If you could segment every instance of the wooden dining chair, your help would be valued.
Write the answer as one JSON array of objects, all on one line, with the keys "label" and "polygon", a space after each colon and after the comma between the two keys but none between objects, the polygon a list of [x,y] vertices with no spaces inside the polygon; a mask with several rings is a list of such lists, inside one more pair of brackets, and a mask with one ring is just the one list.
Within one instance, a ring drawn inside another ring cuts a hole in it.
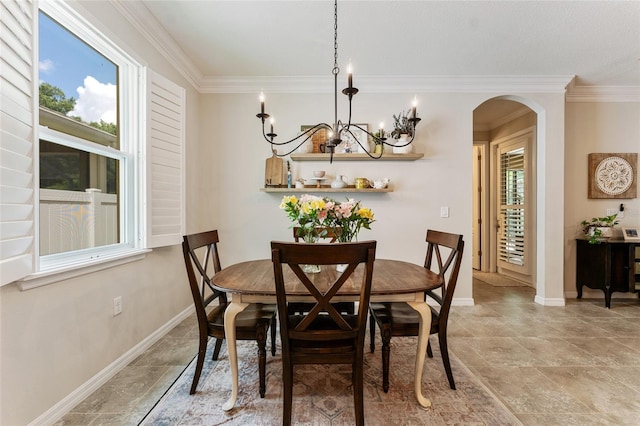
[{"label": "wooden dining chair", "polygon": [[[375,241],[353,243],[331,244],[308,244],[277,242],[271,243],[282,348],[284,398],[283,405],[283,426],[291,425],[293,394],[293,380],[294,366],[302,364],[350,364],[352,368],[352,382],[356,424],[364,426],[363,381],[363,365],[364,339],[373,272],[376,245]],[[339,313],[331,301],[342,288],[359,294],[358,313],[352,315]],[[309,295],[315,299],[313,307],[306,313],[289,315],[286,300],[290,296]],[[317,264],[324,268],[331,268],[333,282],[317,279],[315,274],[306,275],[302,270],[302,264]],[[362,280],[350,279],[355,269],[362,264]],[[283,269],[288,266],[296,276],[285,281],[285,273]],[[348,264],[342,274],[335,269],[335,264]]]},{"label": "wooden dining chair", "polygon": [[[439,289],[425,292],[425,301],[428,296],[436,302],[437,306],[430,305],[432,318],[431,323],[430,334],[438,334],[439,345],[444,366],[451,389],[456,389],[449,358],[447,343],[447,324],[451,303],[455,289],[463,253],[464,243],[461,235],[432,230],[428,230],[426,238],[427,246],[427,252],[424,267],[438,274],[443,280],[443,286]],[[373,353],[375,349],[375,333],[376,323],[380,327],[382,343],[383,387],[384,392],[388,392],[389,385],[390,342],[393,336],[418,336],[420,316],[414,309],[405,302],[387,302],[383,303],[371,303],[370,308],[370,349]],[[431,346],[428,342],[427,349],[427,356],[433,357]],[[438,269],[431,269],[435,259]]]},{"label": "wooden dining chair", "polygon": [[[217,246],[219,239],[217,230],[205,232],[184,236],[182,246],[189,283],[195,307],[199,328],[199,346],[196,367],[190,393],[194,395],[202,371],[209,336],[215,338],[215,345],[212,359],[217,360],[225,336],[224,329],[224,314],[229,304],[225,293],[216,289],[212,286],[211,277],[221,269]],[[275,317],[277,309],[275,304],[251,304],[238,315],[236,322],[236,340],[256,340],[258,347],[259,392],[261,397],[265,397],[266,385],[265,373],[266,367],[266,348],[267,332],[271,327],[271,353],[275,356],[275,344],[276,326]]]},{"label": "wooden dining chair", "polygon": [[[334,228],[328,227],[323,227],[319,228],[316,228],[319,235],[320,235],[320,239],[327,241],[330,243],[336,243],[337,239],[337,236]],[[289,302],[288,308],[289,314],[308,312],[308,310],[314,305],[304,302]],[[334,305],[338,311],[342,313],[353,314],[355,313],[355,307],[353,302],[336,302]],[[294,241],[299,243],[302,236],[301,227],[293,227],[293,233]]]}]

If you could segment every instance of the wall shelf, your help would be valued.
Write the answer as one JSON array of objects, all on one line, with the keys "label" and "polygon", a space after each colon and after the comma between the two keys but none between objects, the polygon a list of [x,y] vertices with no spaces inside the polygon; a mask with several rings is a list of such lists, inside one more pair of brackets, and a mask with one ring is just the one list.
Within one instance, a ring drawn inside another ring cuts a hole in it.
[{"label": "wall shelf", "polygon": [[270,187],[260,188],[260,192],[275,193],[380,193],[393,192],[393,188],[389,187],[381,189],[370,188],[358,189],[351,185],[344,188],[338,188],[340,189],[333,188],[328,185],[321,185],[319,188],[315,185],[305,185],[305,188],[287,188],[286,186]]},{"label": "wall shelf", "polygon": [[[364,153],[350,153],[348,154],[334,154],[333,161],[414,161],[424,157],[424,153],[414,153],[402,154],[384,153],[380,159],[373,159]],[[329,159],[329,154],[325,153],[316,153],[298,154],[294,153],[290,155],[291,161],[325,161]]]}]

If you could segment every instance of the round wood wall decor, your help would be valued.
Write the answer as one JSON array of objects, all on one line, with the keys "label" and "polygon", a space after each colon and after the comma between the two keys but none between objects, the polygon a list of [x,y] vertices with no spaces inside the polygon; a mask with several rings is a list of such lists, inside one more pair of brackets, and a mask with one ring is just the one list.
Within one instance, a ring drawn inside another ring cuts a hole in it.
[{"label": "round wood wall decor", "polygon": [[614,153],[608,154],[597,154],[593,153],[589,155],[589,198],[636,198],[637,182],[637,153],[618,154]]}]

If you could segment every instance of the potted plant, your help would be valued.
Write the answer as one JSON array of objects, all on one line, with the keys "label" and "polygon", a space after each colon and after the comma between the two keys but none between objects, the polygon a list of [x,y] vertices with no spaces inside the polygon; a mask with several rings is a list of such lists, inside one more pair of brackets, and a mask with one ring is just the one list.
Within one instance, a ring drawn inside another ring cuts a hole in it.
[{"label": "potted plant", "polygon": [[616,220],[617,214],[612,215],[601,217],[593,217],[590,221],[584,220],[581,223],[583,232],[585,236],[589,237],[589,243],[594,244],[612,236],[612,228],[620,222]]},{"label": "potted plant", "polygon": [[397,115],[393,114],[394,124],[394,129],[391,133],[391,136],[397,140],[393,149],[393,153],[410,153],[412,149],[409,139],[413,136],[414,127],[409,118],[410,116],[410,110],[402,111]]},{"label": "potted plant", "polygon": [[403,134],[411,138],[414,129],[412,124],[409,118],[410,110],[405,111],[401,111],[398,115],[393,114],[394,124],[394,129],[391,134],[393,138],[399,139]]}]

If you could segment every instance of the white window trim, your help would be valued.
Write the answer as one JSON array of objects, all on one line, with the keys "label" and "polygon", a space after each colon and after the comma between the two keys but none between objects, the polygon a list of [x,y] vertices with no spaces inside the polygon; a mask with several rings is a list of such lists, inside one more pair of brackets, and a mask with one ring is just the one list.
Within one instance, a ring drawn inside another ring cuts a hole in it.
[{"label": "white window trim", "polygon": [[[167,85],[177,97],[181,105],[177,105],[179,138],[175,141],[179,149],[178,163],[180,167],[180,231],[173,234],[159,235],[160,241],[150,242],[153,233],[147,219],[149,215],[149,206],[153,204],[153,193],[148,189],[147,150],[154,141],[147,139],[149,130],[146,125],[148,112],[147,106],[151,99],[147,87],[150,83],[147,77],[148,70],[107,38],[64,2],[40,2],[40,9],[66,27],[79,37],[118,65],[120,71],[119,86],[121,151],[115,155],[126,163],[126,171],[122,176],[120,188],[121,208],[128,205],[130,214],[121,216],[121,244],[45,256],[56,261],[49,263],[45,257],[39,258],[38,243],[34,244],[36,271],[16,282],[21,290],[31,289],[102,270],[119,265],[144,259],[151,247],[177,244],[176,239],[184,233],[184,116],[185,94],[183,89],[165,79]],[[35,155],[34,161],[35,211],[37,216],[39,200],[38,185],[39,156]],[[40,131],[48,141],[56,132],[47,128],[35,127],[35,143],[40,139]],[[36,219],[35,233],[37,242],[40,222]],[[104,151],[105,147],[96,147],[96,151]],[[67,141],[71,138],[68,134],[63,136]],[[37,24],[34,34],[37,43]],[[34,83],[36,94],[38,86]]]}]

